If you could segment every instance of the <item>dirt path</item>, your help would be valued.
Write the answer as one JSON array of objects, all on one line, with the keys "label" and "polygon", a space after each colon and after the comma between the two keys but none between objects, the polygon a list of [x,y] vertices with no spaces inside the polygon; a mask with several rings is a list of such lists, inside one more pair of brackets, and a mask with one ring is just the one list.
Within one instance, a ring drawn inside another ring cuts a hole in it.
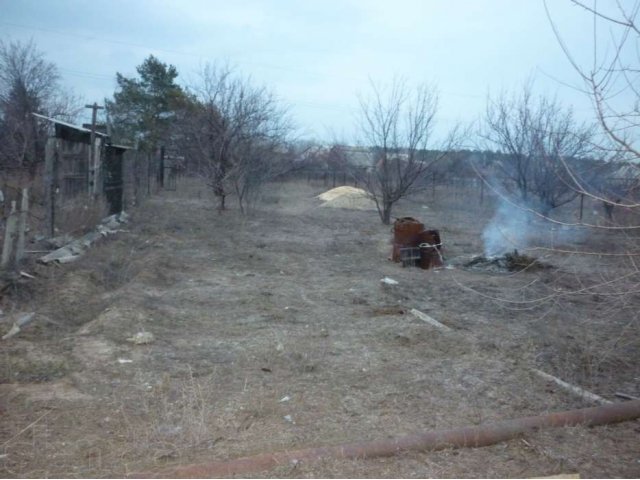
[{"label": "dirt path", "polygon": [[[39,280],[22,298],[46,320],[2,346],[3,369],[0,390],[0,472],[7,477],[79,476],[84,477],[114,476],[167,465],[233,457],[255,453],[376,438],[587,406],[530,373],[542,351],[542,321],[552,321],[540,309],[515,311],[467,289],[511,293],[535,281],[538,295],[551,275],[487,276],[458,269],[423,272],[389,263],[389,228],[380,225],[375,212],[317,208],[314,191],[305,185],[285,184],[269,197],[259,211],[248,217],[213,212],[199,185],[158,196],[134,213],[130,231],[104,243],[73,266],[38,268]],[[640,470],[637,443],[638,423],[607,427],[563,429],[483,449],[406,455],[382,460],[328,462],[284,467],[266,475],[300,477],[415,477],[540,476],[571,471],[586,476],[639,476]],[[441,229],[451,256],[478,252],[477,222],[464,220],[461,211],[442,213],[407,204],[403,208]],[[454,329],[451,334],[442,333],[406,312],[416,307]],[[152,332],[154,342],[137,346],[126,340],[140,331]],[[401,283],[396,287],[384,287],[379,280],[388,275]],[[634,374],[621,373],[620,382],[631,382]],[[12,308],[29,308],[18,302]]]}]

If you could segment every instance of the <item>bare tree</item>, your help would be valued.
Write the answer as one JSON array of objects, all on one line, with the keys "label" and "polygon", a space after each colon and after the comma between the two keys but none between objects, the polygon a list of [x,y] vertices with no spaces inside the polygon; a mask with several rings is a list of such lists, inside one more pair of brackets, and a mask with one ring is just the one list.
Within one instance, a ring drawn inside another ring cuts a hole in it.
[{"label": "bare tree", "polygon": [[614,206],[618,205],[630,208],[640,207],[637,198],[640,187],[640,168],[636,165],[640,159],[640,147],[637,142],[640,137],[640,55],[638,48],[640,40],[640,28],[637,18],[640,8],[640,1],[591,4],[577,0],[570,1],[593,18],[592,31],[593,44],[589,46],[581,45],[580,51],[591,51],[591,61],[589,65],[579,62],[563,38],[545,2],[548,17],[559,44],[583,85],[575,87],[590,97],[598,124],[605,140],[599,142],[599,156],[612,162],[624,161],[628,167],[627,182],[610,179],[595,188],[586,183],[580,185],[583,194],[603,202],[606,213],[610,218]]},{"label": "bare tree", "polygon": [[78,103],[75,98],[62,90],[59,84],[59,74],[55,65],[47,61],[32,41],[25,43],[0,41],[0,165],[5,168],[26,168],[33,174],[38,158],[42,157],[44,133],[31,113],[37,112],[50,116],[70,120],[78,110]]},{"label": "bare tree", "polygon": [[558,101],[541,96],[534,99],[531,83],[527,83],[520,94],[502,94],[496,99],[489,98],[481,135],[494,147],[506,154],[501,161],[497,163],[498,175],[503,187],[508,193],[517,195],[526,206],[533,208],[545,215],[554,209],[573,200],[579,193],[579,189],[573,178],[580,159],[593,152],[594,127],[579,123],[575,120],[571,109],[563,107]]},{"label": "bare tree", "polygon": [[[581,1],[571,0],[575,4],[594,16],[592,65],[588,67],[579,64],[563,40],[552,20],[552,26],[559,42],[568,59],[584,84],[584,91],[590,95],[600,125],[610,141],[610,150],[629,159],[640,159],[640,149],[636,144],[638,129],[640,125],[640,54],[637,49],[640,38],[640,28],[636,22],[636,18],[640,9],[640,2],[628,3],[615,2],[617,11],[609,15]],[[596,26],[598,20],[604,23],[607,28],[610,45],[608,51],[602,52],[602,37]],[[622,103],[618,99],[623,98]]]},{"label": "bare tree", "polygon": [[195,143],[202,174],[218,199],[220,211],[226,209],[226,197],[231,193],[236,193],[241,211],[247,207],[247,202],[263,183],[281,171],[287,137],[292,128],[286,110],[280,104],[274,94],[264,87],[255,87],[249,79],[238,76],[227,66],[209,64],[202,71],[200,82],[194,89],[198,114],[191,118],[191,138]]},{"label": "bare tree", "polygon": [[444,157],[452,149],[457,138],[457,128],[452,132],[436,154],[430,154],[426,149],[431,145],[438,104],[438,96],[433,87],[421,85],[411,91],[403,80],[395,79],[388,88],[383,88],[372,82],[370,95],[360,97],[360,115],[359,130],[363,138],[363,143],[370,148],[373,155],[371,168],[361,172],[359,178],[368,194],[375,203],[382,222],[390,225],[392,208],[401,199],[413,193],[423,185],[422,181],[433,165]]}]

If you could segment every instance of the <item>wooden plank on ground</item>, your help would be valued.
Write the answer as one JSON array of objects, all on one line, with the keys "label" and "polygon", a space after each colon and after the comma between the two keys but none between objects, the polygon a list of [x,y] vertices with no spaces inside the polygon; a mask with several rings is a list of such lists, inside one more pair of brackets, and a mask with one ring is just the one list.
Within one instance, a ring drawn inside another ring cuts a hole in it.
[{"label": "wooden plank on ground", "polygon": [[555,383],[567,391],[583,399],[591,401],[602,404],[609,404],[613,403],[613,402],[581,388],[570,384],[556,377],[537,369],[532,369],[532,371],[541,377],[547,380]]},{"label": "wooden plank on ground", "polygon": [[430,316],[416,309],[411,309],[410,311],[414,316],[423,321],[431,325],[444,331],[452,331],[451,328],[441,323],[434,319]]}]

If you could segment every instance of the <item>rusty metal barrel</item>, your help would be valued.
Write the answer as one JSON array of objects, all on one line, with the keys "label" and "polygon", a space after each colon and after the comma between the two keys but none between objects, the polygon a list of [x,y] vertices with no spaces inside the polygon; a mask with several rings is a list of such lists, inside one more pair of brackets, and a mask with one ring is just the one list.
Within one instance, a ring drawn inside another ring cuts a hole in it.
[{"label": "rusty metal barrel", "polygon": [[417,247],[419,244],[419,236],[424,229],[424,225],[413,217],[402,217],[404,218],[399,218],[394,222],[393,231],[394,233],[393,242],[392,261],[397,262],[401,261],[400,249],[404,248]]},{"label": "rusty metal barrel", "polygon": [[439,232],[438,230],[425,230],[419,234],[418,241],[419,239],[420,257],[420,267],[423,269],[435,268],[443,266],[443,260],[441,252],[442,244]]}]

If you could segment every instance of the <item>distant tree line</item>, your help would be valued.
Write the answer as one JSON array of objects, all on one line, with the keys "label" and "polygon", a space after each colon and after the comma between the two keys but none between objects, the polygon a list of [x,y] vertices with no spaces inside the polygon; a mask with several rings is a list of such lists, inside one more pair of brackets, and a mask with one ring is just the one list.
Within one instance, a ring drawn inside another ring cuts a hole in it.
[{"label": "distant tree line", "polygon": [[[184,158],[183,168],[204,178],[221,211],[228,207],[227,198],[234,197],[243,212],[255,202],[266,183],[306,164],[324,164],[329,171],[350,172],[375,203],[382,223],[390,223],[393,206],[401,199],[446,176],[475,176],[544,215],[586,192],[604,199],[619,195],[606,180],[617,164],[601,162],[603,149],[596,143],[596,126],[578,122],[570,109],[554,99],[533,94],[532,85],[527,82],[520,93],[506,93],[488,98],[486,110],[477,133],[459,126],[434,136],[438,110],[438,94],[436,86],[423,84],[412,87],[400,78],[385,86],[372,82],[367,93],[359,96],[360,110],[357,148],[337,144],[323,147],[294,139],[294,125],[287,109],[275,93],[225,64],[208,63],[191,86],[179,84],[177,68],[151,55],[137,67],[137,75],[131,78],[116,72],[117,87],[111,98],[105,99],[105,117],[113,142],[129,145],[154,156],[161,147],[175,158]],[[31,42],[0,42],[0,171],[24,171],[33,176],[43,158],[45,132],[31,113],[35,112],[74,122],[80,110],[79,101],[62,87],[58,70]],[[601,122],[615,146],[629,156],[636,153],[634,143],[617,133],[603,113]],[[475,151],[461,149],[470,139],[477,138]],[[353,169],[354,155],[360,157]]]}]

